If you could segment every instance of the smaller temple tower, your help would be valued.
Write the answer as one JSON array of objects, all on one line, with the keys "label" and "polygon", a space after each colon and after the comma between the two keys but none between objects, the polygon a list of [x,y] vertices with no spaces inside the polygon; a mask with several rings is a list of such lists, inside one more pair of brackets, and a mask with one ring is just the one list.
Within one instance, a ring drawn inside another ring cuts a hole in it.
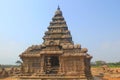
[{"label": "smaller temple tower", "polygon": [[91,74],[90,67],[90,61],[92,57],[86,52],[88,52],[87,48],[81,48],[81,46],[80,44],[76,44],[76,46],[72,40],[72,37],[65,20],[59,7],[58,7],[56,12],[52,19],[48,28],[48,31],[46,31],[44,36],[43,38],[44,42],[40,45],[33,45],[23,52],[20,56],[23,62],[21,66],[22,74],[20,77],[25,79],[28,78],[32,79],[51,80],[92,80],[93,78]]}]

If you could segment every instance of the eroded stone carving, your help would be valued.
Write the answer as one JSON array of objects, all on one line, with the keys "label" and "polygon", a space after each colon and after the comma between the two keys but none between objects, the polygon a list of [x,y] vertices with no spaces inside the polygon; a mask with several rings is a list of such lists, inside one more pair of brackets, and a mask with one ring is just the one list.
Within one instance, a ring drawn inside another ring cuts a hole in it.
[{"label": "eroded stone carving", "polygon": [[[48,27],[48,31],[45,32],[45,36],[43,38],[44,42],[40,45],[34,45],[30,47],[24,52],[20,55],[20,59],[21,58],[23,62],[21,66],[22,72],[21,71],[22,75],[21,78],[32,78],[34,75],[34,78],[38,78],[44,80],[48,80],[44,78],[49,78],[49,80],[51,76],[55,78],[51,80],[67,80],[71,79],[68,77],[75,77],[70,80],[76,79],[76,78],[80,80],[81,79],[88,80],[92,80],[92,77],[90,69],[90,60],[93,57],[86,53],[88,52],[87,48],[81,48],[81,45],[79,44],[74,45],[73,40],[72,42],[72,37],[69,30],[68,29],[66,22],[63,17],[62,14],[62,12],[59,7],[55,13],[55,15],[52,19],[52,22],[50,22],[50,26]],[[25,53],[27,54],[24,54]]]}]

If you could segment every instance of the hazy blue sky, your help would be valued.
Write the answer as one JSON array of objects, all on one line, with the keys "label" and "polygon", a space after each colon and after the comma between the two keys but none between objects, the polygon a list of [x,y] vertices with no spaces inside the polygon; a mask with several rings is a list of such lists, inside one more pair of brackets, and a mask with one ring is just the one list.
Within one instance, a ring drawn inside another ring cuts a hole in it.
[{"label": "hazy blue sky", "polygon": [[74,44],[78,43],[82,45],[82,47],[87,47],[89,51],[88,53],[92,55],[93,57],[92,61],[99,60],[103,60],[109,62],[111,62],[120,61],[120,0],[0,0],[0,64],[14,64],[17,59],[18,61],[19,57],[18,56],[28,47],[32,45],[40,44],[43,42],[42,38],[44,35],[44,33],[49,25],[49,23],[54,15],[55,10],[56,11],[58,4],[59,4],[64,16],[70,31],[73,37]]}]

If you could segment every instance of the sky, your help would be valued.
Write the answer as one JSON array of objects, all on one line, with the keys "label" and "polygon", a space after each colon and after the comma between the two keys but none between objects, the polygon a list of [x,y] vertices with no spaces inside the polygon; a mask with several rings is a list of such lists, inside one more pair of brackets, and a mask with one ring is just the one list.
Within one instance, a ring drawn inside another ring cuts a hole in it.
[{"label": "sky", "polygon": [[120,61],[120,4],[120,0],[0,0],[0,64],[15,64],[16,60],[20,60],[19,55],[26,50],[29,46],[42,44],[43,41],[42,38],[44,36],[44,32],[47,31],[47,27],[49,26],[49,23],[52,19],[58,6],[59,5],[63,13],[63,15],[67,23],[68,27],[71,32],[73,40],[75,44],[81,44],[82,48],[88,48],[88,53],[93,56],[92,61],[102,60],[108,62],[116,62]]}]

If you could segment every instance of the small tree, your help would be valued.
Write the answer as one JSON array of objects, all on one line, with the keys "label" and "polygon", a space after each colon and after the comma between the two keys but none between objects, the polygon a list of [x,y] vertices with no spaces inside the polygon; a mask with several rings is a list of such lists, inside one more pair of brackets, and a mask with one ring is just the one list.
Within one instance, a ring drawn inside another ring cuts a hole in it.
[{"label": "small tree", "polygon": [[16,63],[17,65],[21,65],[22,62],[19,60],[17,60]]},{"label": "small tree", "polygon": [[104,61],[100,61],[102,60],[94,62],[96,63],[96,66],[101,66],[106,64],[106,62]]}]

